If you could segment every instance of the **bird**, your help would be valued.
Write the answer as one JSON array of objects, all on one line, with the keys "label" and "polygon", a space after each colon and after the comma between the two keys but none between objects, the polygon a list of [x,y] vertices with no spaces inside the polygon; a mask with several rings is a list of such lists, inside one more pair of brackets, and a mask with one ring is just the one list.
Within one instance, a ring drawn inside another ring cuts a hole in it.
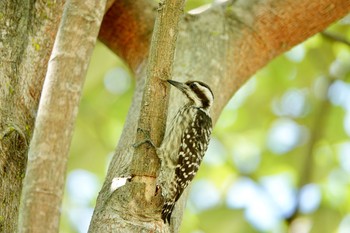
[{"label": "bird", "polygon": [[157,183],[160,188],[164,203],[162,209],[161,217],[164,222],[170,224],[170,219],[176,203],[186,188],[191,182],[196,174],[207,149],[210,140],[212,129],[212,119],[210,115],[210,110],[214,100],[214,94],[208,85],[200,81],[194,81],[178,82],[170,79],[166,81],[185,95],[186,101],[171,121],[170,126],[166,131],[163,141],[156,150],[157,155],[161,163],[160,170],[157,179]]}]

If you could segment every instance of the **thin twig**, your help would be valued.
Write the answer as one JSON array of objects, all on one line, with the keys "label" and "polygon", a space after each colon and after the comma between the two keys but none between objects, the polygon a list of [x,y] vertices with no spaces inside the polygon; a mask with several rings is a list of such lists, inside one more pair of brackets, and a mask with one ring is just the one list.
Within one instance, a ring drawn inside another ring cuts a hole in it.
[{"label": "thin twig", "polygon": [[321,35],[326,38],[330,40],[336,41],[344,44],[348,46],[350,46],[350,41],[349,41],[343,37],[340,36],[330,32],[326,31],[322,32],[321,31]]}]

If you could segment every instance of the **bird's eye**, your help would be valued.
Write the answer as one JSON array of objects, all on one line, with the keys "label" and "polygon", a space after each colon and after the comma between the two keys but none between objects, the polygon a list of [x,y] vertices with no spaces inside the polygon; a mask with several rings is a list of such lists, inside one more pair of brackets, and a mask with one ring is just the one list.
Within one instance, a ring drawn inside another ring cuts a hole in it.
[{"label": "bird's eye", "polygon": [[190,86],[191,90],[192,89],[196,87],[196,84],[195,83],[191,83]]}]

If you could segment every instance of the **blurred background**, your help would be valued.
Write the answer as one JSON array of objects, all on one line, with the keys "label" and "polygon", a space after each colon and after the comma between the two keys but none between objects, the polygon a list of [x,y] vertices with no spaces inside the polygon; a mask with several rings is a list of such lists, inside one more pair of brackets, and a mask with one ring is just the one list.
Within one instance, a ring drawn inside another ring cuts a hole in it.
[{"label": "blurred background", "polygon": [[[328,28],[325,32],[316,35],[277,58],[253,76],[235,95],[225,108],[215,127],[210,145],[198,174],[192,186],[180,233],[245,233],[266,232],[281,233],[285,232],[302,233],[350,233],[350,48],[350,15]],[[134,78],[122,61],[99,42],[95,49],[87,76],[71,149],[65,193],[63,204],[60,233],[86,233],[98,193],[105,177],[108,165],[121,133],[134,90]],[[190,10],[212,1],[189,0],[185,9]]]}]

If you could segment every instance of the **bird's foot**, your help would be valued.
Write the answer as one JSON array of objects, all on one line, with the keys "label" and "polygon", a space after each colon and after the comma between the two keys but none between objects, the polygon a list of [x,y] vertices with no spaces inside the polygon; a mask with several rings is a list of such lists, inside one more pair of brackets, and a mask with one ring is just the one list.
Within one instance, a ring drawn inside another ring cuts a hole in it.
[{"label": "bird's foot", "polygon": [[145,139],[143,141],[134,143],[133,146],[135,148],[137,148],[142,145],[146,143],[147,143],[154,147],[155,148],[157,148],[153,142],[150,138],[149,131],[147,130],[141,129],[143,128],[138,128],[137,131],[143,133],[145,135]]}]

